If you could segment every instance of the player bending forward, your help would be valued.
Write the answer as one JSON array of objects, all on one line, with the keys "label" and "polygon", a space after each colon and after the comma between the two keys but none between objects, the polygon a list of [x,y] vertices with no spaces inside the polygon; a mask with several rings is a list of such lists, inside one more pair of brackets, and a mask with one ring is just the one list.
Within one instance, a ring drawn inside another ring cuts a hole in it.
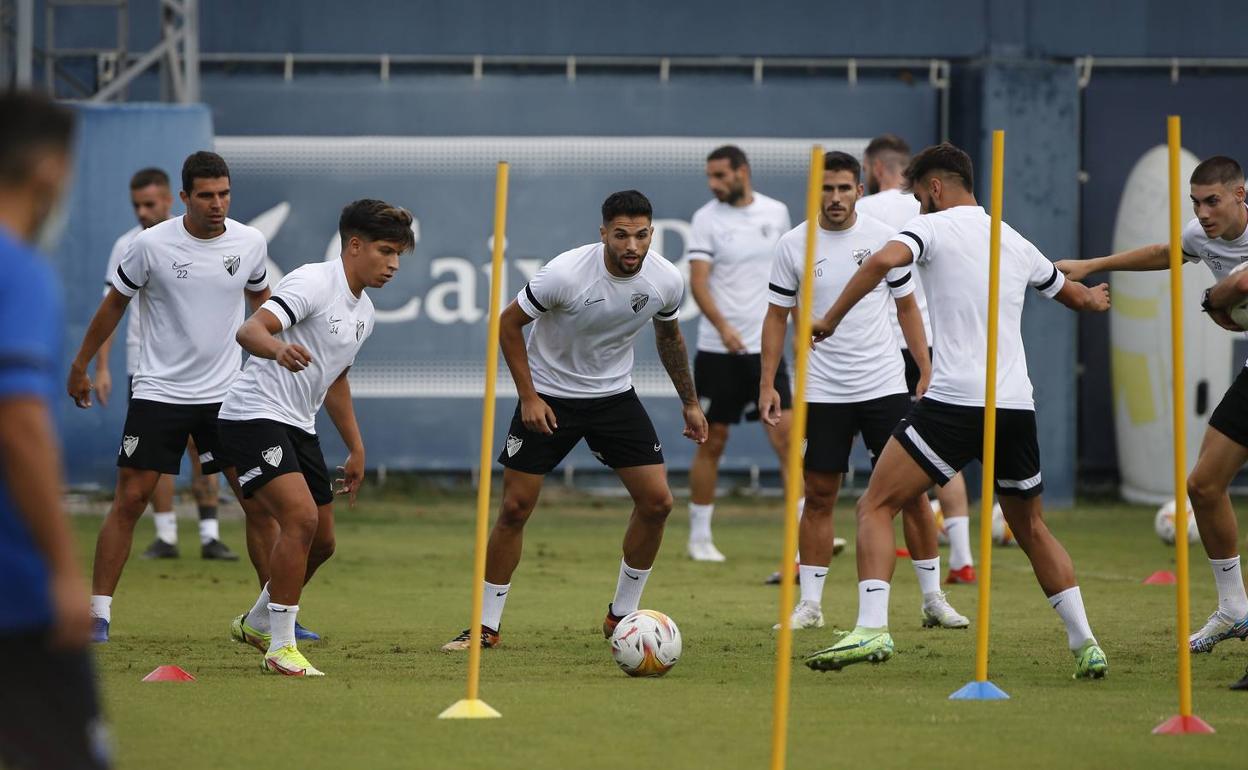
[{"label": "player bending forward", "polygon": [[[630,190],[611,194],[602,205],[601,241],[565,252],[547,263],[502,313],[500,344],[520,397],[499,462],[504,464],[503,499],[488,545],[482,618],[482,647],[498,646],[500,621],[512,577],[521,557],[524,526],[534,509],[546,474],[555,468],[583,437],[598,460],[615,470],[633,499],[634,507],[625,535],[616,591],[601,630],[608,638],[621,618],[636,610],[659,548],[672,501],[660,443],[650,419],[632,387],[633,340],[652,319],[660,357],[681,400],[686,436],[699,444],[706,440],[708,427],[696,395],[684,343],[677,320],[684,287],[682,275],[669,261],[649,249],[653,232],[651,204],[641,192]],[[473,635],[468,628],[441,648],[447,651],[468,649]],[[526,346],[522,327],[534,321]]]},{"label": "player bending forward", "polygon": [[[866,261],[813,331],[816,342],[841,333],[842,322],[891,270],[916,262],[924,272],[934,333],[934,367],[930,387],[895,430],[884,449],[858,507],[859,613],[855,629],[837,644],[808,656],[805,663],[814,670],[837,670],[854,663],[887,661],[895,649],[888,628],[889,581],[895,564],[892,517],[902,504],[923,492],[932,483],[945,484],[972,459],[982,455],[989,258],[989,216],[974,200],[972,162],[965,152],[947,143],[925,149],[907,166],[906,177],[924,212]],[[1090,628],[1070,557],[1046,527],[1042,517],[1042,484],[1033,400],[1020,327],[1025,294],[1029,285],[1073,309],[1104,312],[1110,305],[1107,285],[1091,288],[1066,280],[1037,248],[1005,224],[1001,234],[999,339],[997,369],[997,428],[995,485],[1005,516],[1050,603],[1065,624],[1069,646],[1077,660],[1075,677],[1103,677],[1108,663]]]},{"label": "player bending forward", "polygon": [[347,373],[374,326],[374,307],[364,288],[381,288],[396,275],[401,254],[414,247],[411,213],[381,201],[364,199],[345,206],[338,223],[342,246],[341,259],[304,265],[284,277],[271,298],[238,329],[237,340],[251,355],[220,409],[220,432],[229,465],[235,466],[244,496],[255,497],[281,528],[270,558],[270,578],[250,611],[233,620],[230,635],[237,641],[251,644],[264,652],[264,670],[290,676],[323,676],[296,647],[295,624],[302,587],[334,552],[333,491],[315,430],[315,416],[323,402],[349,452],[337,493],[349,495],[352,504],[364,473],[364,448],[353,409]]}]

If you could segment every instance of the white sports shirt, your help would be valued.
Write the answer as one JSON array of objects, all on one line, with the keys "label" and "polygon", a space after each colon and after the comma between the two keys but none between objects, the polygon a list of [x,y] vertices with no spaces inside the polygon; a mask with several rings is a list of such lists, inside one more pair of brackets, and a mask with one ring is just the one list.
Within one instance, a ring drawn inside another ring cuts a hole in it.
[{"label": "white sports shirt", "polygon": [[[908,266],[889,271],[885,279],[849,311],[831,337],[816,344],[810,355],[806,400],[815,403],[857,403],[895,394],[907,394],[904,364],[888,321],[886,306],[915,291],[911,270]],[[894,234],[894,229],[880,221],[858,212],[854,225],[846,231],[829,231],[818,227],[815,259],[813,317],[822,317],[834,303],[864,260],[884,245]],[[805,262],[806,223],[802,223],[785,234],[778,242],[770,280],[768,301],[776,306],[790,308],[797,304]]]},{"label": "white sports shirt", "polygon": [[310,354],[313,362],[303,371],[293,373],[274,360],[251,356],[220,407],[219,418],[233,420],[269,419],[315,434],[315,418],[333,382],[352,364],[359,350],[374,328],[374,305],[364,291],[357,297],[350,291],[341,258],[327,262],[307,264],[289,273],[280,281],[271,297],[261,306],[282,321],[281,338],[288,343],[302,345]]},{"label": "white sports shirt", "polygon": [[[137,372],[140,345],[140,311],[137,303],[131,302],[125,317],[126,329],[125,335],[126,347],[126,374],[132,376]],[[106,270],[104,295],[107,296],[108,290],[112,285],[117,268],[130,244],[136,236],[145,229],[141,225],[136,225],[118,238],[113,245]]]},{"label": "white sports shirt", "polygon": [[233,336],[243,321],[245,306],[244,289],[258,292],[268,286],[266,271],[267,245],[259,230],[227,218],[225,232],[213,239],[196,239],[186,230],[183,217],[175,217],[137,234],[111,279],[113,287],[130,298],[139,293],[141,353],[133,384],[133,398],[178,404],[208,404],[221,402],[241,367],[242,353]]},{"label": "white sports shirt", "polygon": [[1181,241],[1184,261],[1205,264],[1217,280],[1223,279],[1236,267],[1248,260],[1248,228],[1235,240],[1225,240],[1221,238],[1210,239],[1204,232],[1197,218],[1193,218],[1182,228]]},{"label": "white sports shirt", "polygon": [[[777,240],[792,227],[788,211],[783,203],[754,191],[754,199],[747,207],[737,207],[713,199],[693,214],[691,224],[692,232],[686,250],[687,259],[709,262],[712,267],[709,279],[710,292],[719,311],[740,336],[748,353],[760,354],[762,324],[766,309],[766,296],[757,289],[768,279]],[[729,353],[715,328],[704,315],[699,322],[696,348],[701,352]]]},{"label": "white sports shirt", "polygon": [[[867,214],[888,224],[896,232],[920,213],[920,204],[913,194],[905,193],[897,189],[889,189],[861,198],[856,205],[856,210]],[[919,271],[914,271],[914,280],[916,281],[914,294],[921,314],[925,334],[930,346],[932,334],[928,306]],[[897,319],[895,305],[890,303],[888,311],[895,336],[902,348],[908,347]]]},{"label": "white sports shirt", "polygon": [[685,282],[677,267],[653,250],[648,252],[639,271],[628,279],[611,275],[605,267],[603,243],[597,242],[562,253],[546,264],[517,295],[518,305],[535,320],[526,345],[534,388],[542,395],[566,398],[595,398],[626,392],[632,385],[633,341],[642,328],[653,318],[668,321],[678,318]]},{"label": "white sports shirt", "polygon": [[[979,206],[961,206],[914,218],[893,238],[909,249],[924,275],[924,283],[932,296],[933,374],[926,398],[952,405],[983,407],[986,367],[990,216]],[[1002,223],[1000,268],[997,373],[997,408],[1035,410],[1021,332],[1021,320],[1026,290],[1030,285],[1051,299],[1060,291],[1066,279],[1036,247],[1006,224]]]}]

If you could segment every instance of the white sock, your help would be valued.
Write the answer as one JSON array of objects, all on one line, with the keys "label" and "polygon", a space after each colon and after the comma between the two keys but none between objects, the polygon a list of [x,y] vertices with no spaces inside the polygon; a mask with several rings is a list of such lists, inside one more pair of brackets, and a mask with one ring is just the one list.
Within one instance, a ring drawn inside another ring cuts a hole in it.
[{"label": "white sock", "polygon": [[613,615],[620,617],[630,614],[638,609],[643,590],[651,570],[641,570],[630,567],[622,559],[614,598],[611,604],[611,611]]},{"label": "white sock", "polygon": [[249,612],[245,620],[248,625],[260,632],[269,633],[270,629],[270,616],[268,610],[268,606],[271,600],[267,581],[252,608]]},{"label": "white sock", "polygon": [[508,593],[510,589],[510,584],[499,585],[483,581],[483,609],[481,619],[482,625],[497,632],[500,626],[501,618]]},{"label": "white sock", "polygon": [[1055,609],[1065,625],[1068,636],[1068,644],[1071,650],[1077,650],[1085,643],[1089,641],[1096,643],[1095,639],[1090,628],[1080,590],[1078,585],[1048,597],[1050,605]]},{"label": "white sock", "polygon": [[295,632],[295,624],[299,605],[284,605],[270,602],[267,606],[270,617],[270,627],[271,639],[269,652],[274,652],[285,646],[296,647]]},{"label": "white sock", "polygon": [[712,537],[711,526],[711,521],[714,509],[714,504],[698,504],[690,502],[689,506],[690,518],[690,541],[711,541]]},{"label": "white sock", "polygon": [[889,583],[881,580],[870,579],[861,581],[858,585],[859,593],[859,612],[856,626],[866,628],[888,628],[888,607],[891,588]]},{"label": "white sock", "polygon": [[825,566],[817,566],[799,565],[800,585],[800,597],[802,601],[809,601],[821,606],[822,594],[829,568]]},{"label": "white sock", "polygon": [[969,533],[969,517],[958,516],[960,517],[945,518],[944,523],[950,546],[950,555],[949,564],[950,568],[956,570],[966,566],[973,566],[973,556],[970,544]]},{"label": "white sock", "polygon": [[926,597],[929,594],[940,591],[940,556],[931,559],[923,560],[913,560],[912,562],[922,595]]},{"label": "white sock", "polygon": [[1209,559],[1213,571],[1219,599],[1219,609],[1237,620],[1248,614],[1248,596],[1245,592],[1241,569],[1241,561],[1239,555],[1231,558],[1217,560]]},{"label": "white sock", "polygon": [[157,512],[153,514],[157,538],[170,545],[176,545],[178,540],[177,531],[176,512]]},{"label": "white sock", "polygon": [[96,618],[101,618],[107,622],[111,622],[111,605],[113,597],[101,595],[92,595],[90,599],[91,615]]},{"label": "white sock", "polygon": [[[804,496],[799,498],[796,505],[796,514],[800,530],[800,522],[804,514],[804,509],[805,499]],[[799,566],[801,562],[800,546],[796,553],[796,558]]]},{"label": "white sock", "polygon": [[199,519],[199,530],[201,545],[205,545],[208,543],[219,539],[219,521],[215,518],[209,519]]}]

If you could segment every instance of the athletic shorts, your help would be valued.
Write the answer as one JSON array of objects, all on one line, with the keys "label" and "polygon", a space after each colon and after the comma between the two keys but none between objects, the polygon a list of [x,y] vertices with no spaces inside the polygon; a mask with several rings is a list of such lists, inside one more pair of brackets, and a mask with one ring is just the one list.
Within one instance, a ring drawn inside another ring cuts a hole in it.
[{"label": "athletic shorts", "polygon": [[911,404],[910,397],[902,392],[862,402],[848,403],[808,403],[808,409],[804,466],[806,470],[829,473],[846,473],[849,468],[849,460],[854,436],[860,433],[870,453],[873,466],[899,421],[907,414]]},{"label": "athletic shorts", "polygon": [[[761,372],[761,355],[722,353],[697,351],[694,363],[695,387],[708,423],[738,424],[743,420],[756,422],[760,417],[758,401]],[[781,358],[773,384],[779,394],[782,410],[791,409],[791,390],[785,361]]]},{"label": "athletic shorts", "polygon": [[541,396],[554,412],[558,428],[550,435],[531,431],[523,424],[520,405],[516,408],[503,449],[497,459],[504,467],[521,472],[542,475],[551,472],[583,437],[592,454],[605,465],[614,469],[664,463],[661,444],[651,421],[635,391],[631,388],[623,393],[599,398],[577,399]]},{"label": "athletic shorts", "polygon": [[1208,424],[1242,446],[1248,447],[1248,368],[1242,369],[1212,414]]},{"label": "athletic shorts", "polygon": [[235,467],[244,497],[251,498],[255,492],[275,478],[290,473],[299,473],[303,475],[314,502],[319,506],[327,505],[333,502],[332,484],[323,456],[317,436],[281,422],[265,419],[245,420],[247,421],[220,420],[220,433],[226,458],[226,467]]},{"label": "athletic shorts", "polygon": [[[920,371],[917,363],[907,348],[902,348],[901,351],[905,368],[905,376],[908,392],[912,397],[916,395],[916,391],[920,376]],[[932,351],[929,346],[929,362],[931,358]]]},{"label": "athletic shorts", "polygon": [[[973,459],[982,459],[984,408],[950,405],[926,397],[914,403],[909,413],[898,425],[893,435],[936,484],[943,486]],[[1043,489],[1035,415],[1033,410],[998,409],[996,424],[995,485],[997,495],[1030,498],[1040,495]]]},{"label": "athletic shorts", "polygon": [[174,404],[134,398],[129,403],[117,465],[123,467],[158,471],[163,474],[177,475],[180,470],[182,456],[186,453],[188,437],[194,439],[204,475],[217,473],[223,465],[220,461],[221,444],[218,432],[217,415],[221,404]]},{"label": "athletic shorts", "polygon": [[14,770],[94,770],[109,767],[107,732],[101,717],[90,653],[84,650],[68,651],[50,649],[47,630],[42,631],[0,635],[0,681],[3,694],[0,698],[0,766]]}]

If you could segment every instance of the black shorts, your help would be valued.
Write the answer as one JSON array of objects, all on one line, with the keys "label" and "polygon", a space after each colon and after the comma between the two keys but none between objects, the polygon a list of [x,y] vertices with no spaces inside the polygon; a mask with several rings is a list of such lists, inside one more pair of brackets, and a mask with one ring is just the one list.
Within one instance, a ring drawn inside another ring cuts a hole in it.
[{"label": "black shorts", "polygon": [[135,398],[129,403],[117,465],[123,467],[158,471],[163,474],[177,475],[180,470],[182,456],[186,453],[188,437],[194,439],[204,475],[217,473],[223,465],[220,460],[221,444],[216,423],[220,403],[187,405],[167,403]]},{"label": "black shorts", "polygon": [[1248,367],[1241,370],[1211,415],[1208,425],[1242,446],[1248,447]]},{"label": "black shorts", "polygon": [[[910,351],[906,348],[902,348],[901,351],[905,368],[905,377],[909,395],[916,396],[916,390],[920,377],[920,370]],[[928,349],[930,362],[932,352],[930,346]]]},{"label": "black shorts", "polygon": [[244,497],[250,498],[259,489],[275,478],[290,473],[299,473],[303,475],[314,502],[320,507],[333,502],[332,484],[317,436],[281,422],[265,419],[245,420],[247,421],[220,420],[220,433],[226,457],[226,467],[235,467]]},{"label": "black shorts", "polygon": [[[894,436],[936,484],[943,486],[973,459],[982,459],[984,408],[952,405],[923,398],[914,404],[909,414],[897,426]],[[995,487],[998,495],[1031,498],[1042,494],[1043,486],[1034,410],[998,409],[996,424]]]},{"label": "black shorts", "polygon": [[[697,351],[694,363],[695,386],[703,410],[709,423],[738,424],[743,419],[756,422],[760,417],[758,406],[759,386],[761,374],[761,355],[722,353]],[[791,391],[785,360],[781,358],[773,384],[779,394],[782,410],[791,409]]]},{"label": "black shorts", "polygon": [[899,421],[907,414],[911,405],[910,396],[898,393],[862,402],[848,403],[808,403],[808,413],[803,467],[807,470],[830,473],[846,473],[849,468],[849,459],[855,434],[861,434],[870,453],[873,466]]},{"label": "black shorts", "polygon": [[0,680],[4,694],[0,699],[0,766],[14,770],[52,769],[92,770],[109,767],[107,734],[101,717],[90,654],[86,651],[64,651],[49,649],[46,631],[0,635]]},{"label": "black shorts", "polygon": [[550,435],[530,431],[522,422],[520,405],[516,408],[503,449],[497,459],[504,467],[521,472],[542,475],[551,472],[584,437],[592,454],[605,465],[614,469],[664,463],[660,442],[649,416],[632,388],[623,393],[599,398],[576,399],[541,396],[554,412],[558,428]]}]

